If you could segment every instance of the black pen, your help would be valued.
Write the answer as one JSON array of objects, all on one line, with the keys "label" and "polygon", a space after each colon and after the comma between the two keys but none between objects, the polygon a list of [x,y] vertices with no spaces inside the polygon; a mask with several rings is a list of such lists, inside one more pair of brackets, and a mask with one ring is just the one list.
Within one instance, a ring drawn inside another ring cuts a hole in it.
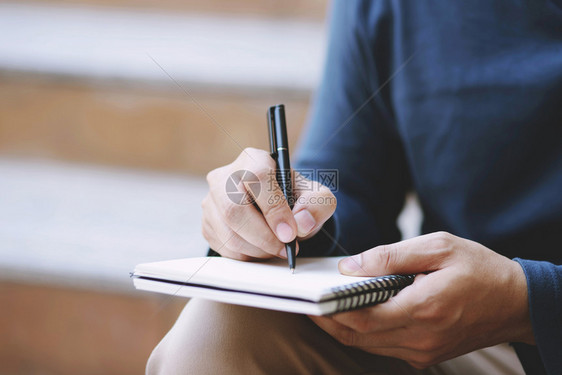
[{"label": "black pen", "polygon": [[[268,123],[270,146],[270,152],[272,157],[276,162],[276,178],[278,183],[282,190],[291,210],[294,208],[294,202],[289,154],[288,141],[285,116],[284,105],[280,104],[269,108],[268,113]],[[294,273],[296,261],[296,238],[290,242],[285,244],[290,271]]]}]

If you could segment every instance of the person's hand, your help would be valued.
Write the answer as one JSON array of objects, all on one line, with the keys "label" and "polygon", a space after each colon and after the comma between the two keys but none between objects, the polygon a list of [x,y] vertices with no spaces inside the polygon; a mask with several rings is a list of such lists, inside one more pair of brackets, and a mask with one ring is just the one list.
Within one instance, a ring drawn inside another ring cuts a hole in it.
[{"label": "person's hand", "polygon": [[352,257],[345,258],[339,263],[340,273],[357,276],[378,276],[390,274],[418,274],[413,284],[405,288],[387,302],[367,308],[326,317],[309,316],[315,323],[341,343],[372,353],[403,359],[416,368],[423,368],[477,349],[506,342],[519,342],[534,343],[528,308],[526,278],[519,264],[486,248],[480,244],[445,233],[439,232],[384,246],[379,246]]},{"label": "person's hand", "polygon": [[[276,180],[276,163],[267,151],[247,147],[233,163],[214,170],[208,173],[209,192],[202,202],[203,213],[202,222],[202,233],[212,249],[226,257],[242,260],[250,260],[277,256],[286,258],[285,244],[296,238],[300,240],[312,237],[333,214],[336,207],[336,199],[328,188],[318,183],[298,176],[298,184],[293,184],[295,203],[292,212]],[[235,202],[239,195],[227,193],[227,181],[239,191],[248,194],[252,199],[243,203]],[[249,171],[259,180],[259,184],[248,183],[250,175],[242,171]],[[246,183],[238,181],[240,177],[245,175]]]}]

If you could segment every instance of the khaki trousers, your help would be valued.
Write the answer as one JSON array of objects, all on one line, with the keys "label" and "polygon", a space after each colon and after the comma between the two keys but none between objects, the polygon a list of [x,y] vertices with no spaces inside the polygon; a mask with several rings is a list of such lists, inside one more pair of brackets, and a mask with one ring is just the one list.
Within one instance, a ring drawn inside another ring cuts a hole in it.
[{"label": "khaki trousers", "polygon": [[423,370],[414,369],[403,361],[371,354],[340,344],[319,328],[305,316],[301,315],[218,303],[195,299],[189,302],[173,327],[154,350],[147,363],[147,374],[245,374],[428,374],[487,374],[525,374],[513,349],[505,344],[476,351]]}]

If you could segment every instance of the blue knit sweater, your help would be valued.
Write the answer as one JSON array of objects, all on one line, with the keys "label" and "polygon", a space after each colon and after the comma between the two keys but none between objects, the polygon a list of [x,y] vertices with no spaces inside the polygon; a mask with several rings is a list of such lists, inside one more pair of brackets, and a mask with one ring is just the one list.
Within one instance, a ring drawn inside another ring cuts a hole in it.
[{"label": "blue knit sweater", "polygon": [[543,364],[549,374],[562,374],[562,182],[562,2],[553,0],[490,0],[456,1],[449,0],[355,1],[335,2],[331,12],[329,45],[322,84],[317,93],[310,121],[299,148],[296,167],[338,169],[339,185],[333,187],[338,200],[337,212],[326,226],[339,245],[323,234],[301,245],[303,255],[336,254],[343,249],[356,253],[377,245],[401,240],[395,221],[403,205],[405,193],[411,189],[417,191],[424,213],[423,232],[442,230],[476,241],[520,263],[528,280],[530,311],[537,346],[516,346],[527,372],[538,373]]}]

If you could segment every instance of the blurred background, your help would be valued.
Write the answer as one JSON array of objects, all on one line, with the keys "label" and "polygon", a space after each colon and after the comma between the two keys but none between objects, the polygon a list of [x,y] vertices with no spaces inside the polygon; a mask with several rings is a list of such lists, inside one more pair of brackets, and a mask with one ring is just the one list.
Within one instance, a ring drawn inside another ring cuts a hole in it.
[{"label": "blurred background", "polygon": [[206,254],[206,245],[200,233],[200,202],[206,192],[205,173],[233,160],[245,146],[268,149],[265,111],[272,104],[285,103],[292,148],[306,119],[310,96],[319,79],[325,46],[324,23],[327,3],[323,0],[256,1],[252,0],[45,0],[33,2],[0,2],[0,338],[0,374],[142,374],[150,351],[170,327],[186,300],[134,291],[129,275],[136,263]]}]

